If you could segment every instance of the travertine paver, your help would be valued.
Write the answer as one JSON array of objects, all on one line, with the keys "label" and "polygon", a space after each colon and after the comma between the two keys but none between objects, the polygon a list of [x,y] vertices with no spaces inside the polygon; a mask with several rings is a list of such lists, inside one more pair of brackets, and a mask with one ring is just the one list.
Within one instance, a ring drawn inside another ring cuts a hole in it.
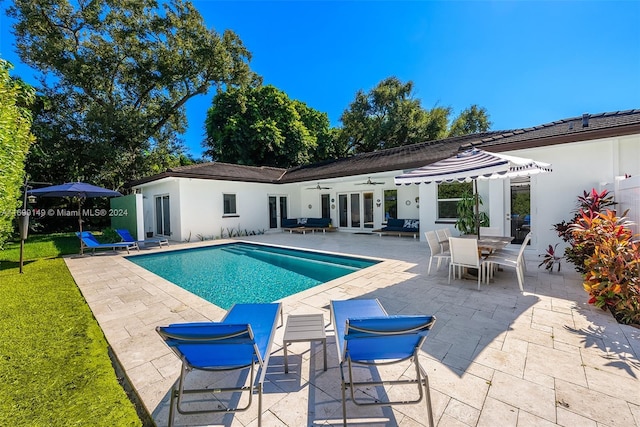
[{"label": "travertine paver", "polygon": [[[278,328],[264,389],[263,426],[342,425],[340,382],[333,328],[329,323],[328,305],[332,299],[379,298],[390,314],[424,313],[437,315],[438,320],[424,346],[421,362],[429,374],[435,422],[439,427],[452,426],[640,426],[640,330],[616,324],[610,314],[589,306],[578,275],[567,266],[561,274],[536,269],[537,253],[526,254],[529,261],[524,293],[519,292],[514,271],[498,272],[494,282],[477,291],[474,281],[455,280],[448,286],[446,268],[427,276],[428,245],[412,239],[356,235],[341,233],[301,235],[279,233],[248,238],[244,240],[385,259],[381,264],[283,299],[284,314],[323,313],[327,327],[328,370],[323,372],[322,345],[295,342],[290,348],[290,374],[284,374],[282,342],[284,327]],[[129,262],[120,255],[102,254],[65,259],[71,272],[141,400],[158,425],[166,426],[169,391],[179,374],[180,363],[155,332],[156,325],[188,321],[221,320],[225,311]],[[350,424],[373,426],[427,426],[424,403],[392,407],[357,407],[348,401],[347,411]],[[206,425],[257,426],[257,401],[247,412],[223,415],[177,416],[178,425]],[[239,380],[238,376],[217,377],[200,373],[189,380],[208,387]],[[362,375],[404,375],[406,367],[401,366],[358,373]],[[145,250],[141,253],[220,243],[216,241]],[[395,386],[385,390],[392,396],[404,396],[408,392]],[[371,389],[372,397],[380,391]]]}]

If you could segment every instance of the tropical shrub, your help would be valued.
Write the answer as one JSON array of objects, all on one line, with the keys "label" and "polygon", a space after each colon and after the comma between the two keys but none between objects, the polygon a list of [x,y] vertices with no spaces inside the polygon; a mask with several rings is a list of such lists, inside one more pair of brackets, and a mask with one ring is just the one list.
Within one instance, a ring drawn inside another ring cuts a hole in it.
[{"label": "tropical shrub", "polygon": [[583,286],[590,296],[589,303],[603,309],[609,309],[620,323],[631,324],[640,324],[640,244],[633,241],[634,235],[629,227],[631,223],[624,217],[617,217],[615,213],[605,208],[605,212],[582,211],[580,217],[568,228],[575,242],[585,248],[589,248],[590,253],[584,260]]},{"label": "tropical shrub", "polygon": [[557,248],[558,244],[553,246],[549,245],[544,255],[542,262],[537,266],[540,267],[544,265],[547,271],[552,272],[555,265],[557,265],[557,271],[559,272],[561,268],[561,262],[560,262],[563,257],[557,255]]},{"label": "tropical shrub", "polygon": [[575,266],[576,271],[582,274],[586,274],[585,260],[592,256],[594,249],[593,243],[588,239],[576,239],[570,228],[585,214],[593,217],[598,213],[610,206],[614,205],[613,197],[606,189],[598,193],[594,188],[590,192],[584,191],[582,196],[578,196],[578,205],[573,218],[570,222],[563,221],[553,226],[560,238],[565,242],[569,244],[565,249],[564,257]]}]

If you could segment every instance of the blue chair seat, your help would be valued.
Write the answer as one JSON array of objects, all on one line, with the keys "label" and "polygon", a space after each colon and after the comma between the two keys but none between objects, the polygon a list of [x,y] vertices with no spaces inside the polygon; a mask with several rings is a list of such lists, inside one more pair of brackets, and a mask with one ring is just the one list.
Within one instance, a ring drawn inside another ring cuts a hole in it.
[{"label": "blue chair seat", "polygon": [[114,251],[118,248],[122,248],[127,250],[127,253],[130,253],[130,249],[135,249],[140,250],[136,242],[122,242],[101,244],[91,232],[87,231],[81,232],[75,232],[81,241],[81,252],[83,252],[85,248],[88,249],[92,249],[92,256],[97,249],[110,249]]},{"label": "blue chair seat", "polygon": [[[169,420],[170,427],[174,422],[174,408],[182,414],[225,413],[243,411],[251,406],[254,385],[257,379],[258,399],[258,425],[261,425],[262,401],[263,385],[279,316],[282,324],[281,303],[268,304],[235,304],[221,322],[206,322],[184,323],[156,327],[156,330],[169,346],[182,361],[182,369],[178,383],[171,393]],[[249,386],[232,387],[213,389],[185,389],[185,380],[188,373],[195,370],[212,371],[226,371],[250,368]],[[235,393],[248,392],[248,403],[242,407],[219,407],[217,400],[211,409],[191,410],[182,406],[184,394],[195,394]],[[258,372],[253,368],[258,365]]]},{"label": "blue chair seat", "polygon": [[[336,342],[340,367],[343,414],[343,424],[347,425],[346,400],[346,390],[350,389],[352,402],[359,406],[387,406],[397,404],[419,403],[425,397],[430,427],[434,426],[428,378],[426,372],[419,362],[418,354],[423,343],[436,320],[434,316],[421,315],[397,316],[389,316],[377,299],[366,299],[364,300],[331,301],[331,318],[335,328]],[[367,365],[371,366],[398,363],[410,359],[415,366],[416,378],[380,381],[353,381],[353,364]],[[384,386],[384,385],[403,386],[417,386],[417,396],[414,400],[392,401],[373,401],[363,402],[356,398],[356,388],[361,387]]]}]

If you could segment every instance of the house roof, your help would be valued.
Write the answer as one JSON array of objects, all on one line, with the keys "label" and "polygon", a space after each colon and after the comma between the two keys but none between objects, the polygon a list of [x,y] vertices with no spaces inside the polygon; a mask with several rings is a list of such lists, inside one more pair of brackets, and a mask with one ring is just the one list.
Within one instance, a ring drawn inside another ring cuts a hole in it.
[{"label": "house roof", "polygon": [[498,152],[635,134],[640,134],[640,109],[593,114],[564,119],[533,127],[521,129],[480,133],[431,141],[367,153],[358,154],[354,156],[286,169],[269,167],[257,167],[215,162],[172,168],[162,173],[129,183],[130,187],[169,177],[180,177],[251,182],[276,183],[289,183],[324,180],[334,178],[395,170],[404,170],[418,168],[451,156],[457,151],[474,147],[480,147],[488,151]]},{"label": "house roof", "polygon": [[236,181],[251,182],[272,183],[277,182],[287,169],[270,167],[258,167],[225,163],[221,162],[208,162],[203,163],[177,167],[168,169],[164,172],[135,181],[131,182],[128,186],[135,186],[169,177],[176,177]]}]

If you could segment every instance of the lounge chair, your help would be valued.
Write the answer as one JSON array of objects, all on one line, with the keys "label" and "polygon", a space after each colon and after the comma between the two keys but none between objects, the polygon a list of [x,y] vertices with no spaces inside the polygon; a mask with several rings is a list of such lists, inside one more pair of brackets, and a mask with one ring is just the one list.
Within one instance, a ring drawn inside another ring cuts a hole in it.
[{"label": "lounge chair", "polygon": [[[155,329],[182,361],[181,373],[177,384],[171,392],[169,419],[169,426],[174,424],[174,406],[182,414],[226,413],[244,411],[250,407],[256,380],[258,395],[258,425],[261,425],[262,401],[263,385],[279,316],[282,325],[281,303],[266,303],[262,304],[235,304],[221,322],[207,322],[174,324]],[[185,389],[185,379],[188,373],[194,370],[217,372],[236,370],[250,369],[250,381],[241,386],[223,388]],[[194,394],[209,395],[219,393],[239,393],[248,392],[248,403],[242,407],[223,407],[220,400],[214,400],[210,409],[192,409],[181,407],[184,394]]]},{"label": "lounge chair", "polygon": [[[343,414],[343,424],[347,426],[346,401],[346,389],[350,388],[351,400],[358,406],[388,406],[396,404],[406,404],[419,403],[424,397],[426,401],[429,425],[434,427],[428,377],[424,368],[420,365],[418,356],[422,345],[429,331],[437,319],[433,316],[420,315],[412,316],[389,316],[377,299],[366,299],[362,300],[331,301],[331,318],[335,328],[336,345],[340,367]],[[416,378],[381,381],[353,381],[353,365],[386,365],[405,361],[410,359],[415,366]],[[356,399],[355,390],[359,387],[385,386],[417,386],[417,397],[412,400],[392,401],[379,399],[364,401]],[[348,368],[347,377],[345,380],[345,368]]]},{"label": "lounge chair", "polygon": [[134,239],[127,229],[116,229],[116,231],[121,238],[123,242],[136,243],[139,245],[142,244],[144,247],[148,244],[156,244],[162,247],[162,245],[169,245],[168,239],[165,237],[159,237],[147,238],[141,241]]},{"label": "lounge chair", "polygon": [[92,255],[95,254],[96,249],[110,249],[114,251],[119,248],[126,249],[129,254],[131,249],[135,249],[139,250],[138,244],[135,242],[125,242],[107,243],[103,244],[99,243],[95,236],[91,232],[87,231],[77,232],[76,233],[81,242],[81,252],[84,252],[85,249],[92,249]]}]

